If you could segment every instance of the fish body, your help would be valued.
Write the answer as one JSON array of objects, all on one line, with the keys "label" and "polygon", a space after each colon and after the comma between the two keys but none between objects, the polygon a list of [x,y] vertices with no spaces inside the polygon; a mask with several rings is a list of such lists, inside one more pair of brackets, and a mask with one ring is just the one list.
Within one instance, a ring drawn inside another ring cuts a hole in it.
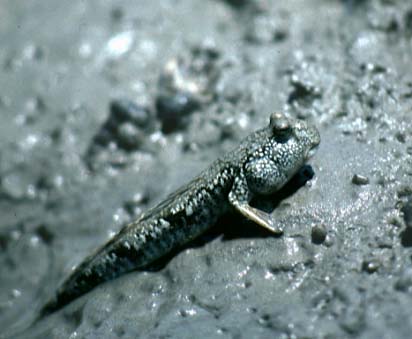
[{"label": "fish body", "polygon": [[243,140],[238,147],[217,160],[208,168],[187,184],[169,196],[155,207],[150,209],[135,221],[127,225],[109,241],[84,260],[61,285],[52,300],[41,309],[41,317],[59,309],[99,285],[131,271],[143,269],[162,257],[197,237],[214,225],[219,217],[230,209],[234,209],[257,224],[276,233],[282,232],[270,215],[249,205],[252,196],[273,194],[283,186],[303,165],[312,154],[320,142],[320,137],[317,129],[303,121],[289,118],[279,112],[271,115],[269,125],[253,133]]}]

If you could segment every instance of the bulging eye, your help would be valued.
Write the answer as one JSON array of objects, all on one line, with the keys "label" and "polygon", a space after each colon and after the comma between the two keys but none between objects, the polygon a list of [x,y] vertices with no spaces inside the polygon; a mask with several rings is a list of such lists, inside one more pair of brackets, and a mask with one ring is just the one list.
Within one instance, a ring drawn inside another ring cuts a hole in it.
[{"label": "bulging eye", "polygon": [[272,113],[270,117],[270,127],[274,135],[275,136],[279,136],[279,138],[287,140],[291,134],[292,130],[292,127],[289,120],[286,116],[280,113]]}]

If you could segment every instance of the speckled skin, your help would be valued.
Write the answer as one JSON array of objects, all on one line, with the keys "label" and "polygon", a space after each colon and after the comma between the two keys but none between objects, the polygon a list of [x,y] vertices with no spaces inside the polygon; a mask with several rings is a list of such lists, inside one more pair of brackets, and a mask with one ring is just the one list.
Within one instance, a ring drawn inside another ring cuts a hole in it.
[{"label": "speckled skin", "polygon": [[229,209],[233,208],[248,218],[276,233],[281,231],[269,215],[248,205],[253,195],[265,195],[274,193],[288,181],[305,162],[320,142],[320,137],[317,129],[302,121],[290,119],[279,113],[273,113],[270,118],[270,122],[268,126],[251,134],[235,149],[216,161],[207,169],[186,185],[172,194],[162,202],[148,211],[137,220],[125,226],[116,236],[81,263],[60,287],[54,299],[44,306],[41,312],[41,316],[57,310],[105,281],[111,280],[127,272],[145,268],[156,260],[200,235],[213,225],[221,215]]}]

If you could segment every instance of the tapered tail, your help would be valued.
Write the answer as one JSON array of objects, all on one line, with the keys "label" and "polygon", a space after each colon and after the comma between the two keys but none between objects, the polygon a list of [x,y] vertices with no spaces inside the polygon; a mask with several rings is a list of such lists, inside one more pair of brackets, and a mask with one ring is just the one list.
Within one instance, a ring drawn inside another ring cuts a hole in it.
[{"label": "tapered tail", "polygon": [[98,251],[84,260],[63,283],[58,290],[54,298],[44,305],[40,312],[40,318],[58,310],[72,301],[88,292],[98,285],[118,277],[123,274],[139,268],[142,258],[141,251],[135,248],[125,246],[125,242],[119,241],[120,234],[98,250]]}]

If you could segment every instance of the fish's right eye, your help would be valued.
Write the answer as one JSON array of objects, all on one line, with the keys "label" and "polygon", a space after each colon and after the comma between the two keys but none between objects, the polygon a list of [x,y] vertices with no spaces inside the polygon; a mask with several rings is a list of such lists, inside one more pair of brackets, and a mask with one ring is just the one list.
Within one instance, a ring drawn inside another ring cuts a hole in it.
[{"label": "fish's right eye", "polygon": [[284,115],[280,113],[273,113],[270,117],[270,127],[274,136],[279,138],[281,140],[287,140],[290,136],[292,131],[292,127],[288,118]]}]

